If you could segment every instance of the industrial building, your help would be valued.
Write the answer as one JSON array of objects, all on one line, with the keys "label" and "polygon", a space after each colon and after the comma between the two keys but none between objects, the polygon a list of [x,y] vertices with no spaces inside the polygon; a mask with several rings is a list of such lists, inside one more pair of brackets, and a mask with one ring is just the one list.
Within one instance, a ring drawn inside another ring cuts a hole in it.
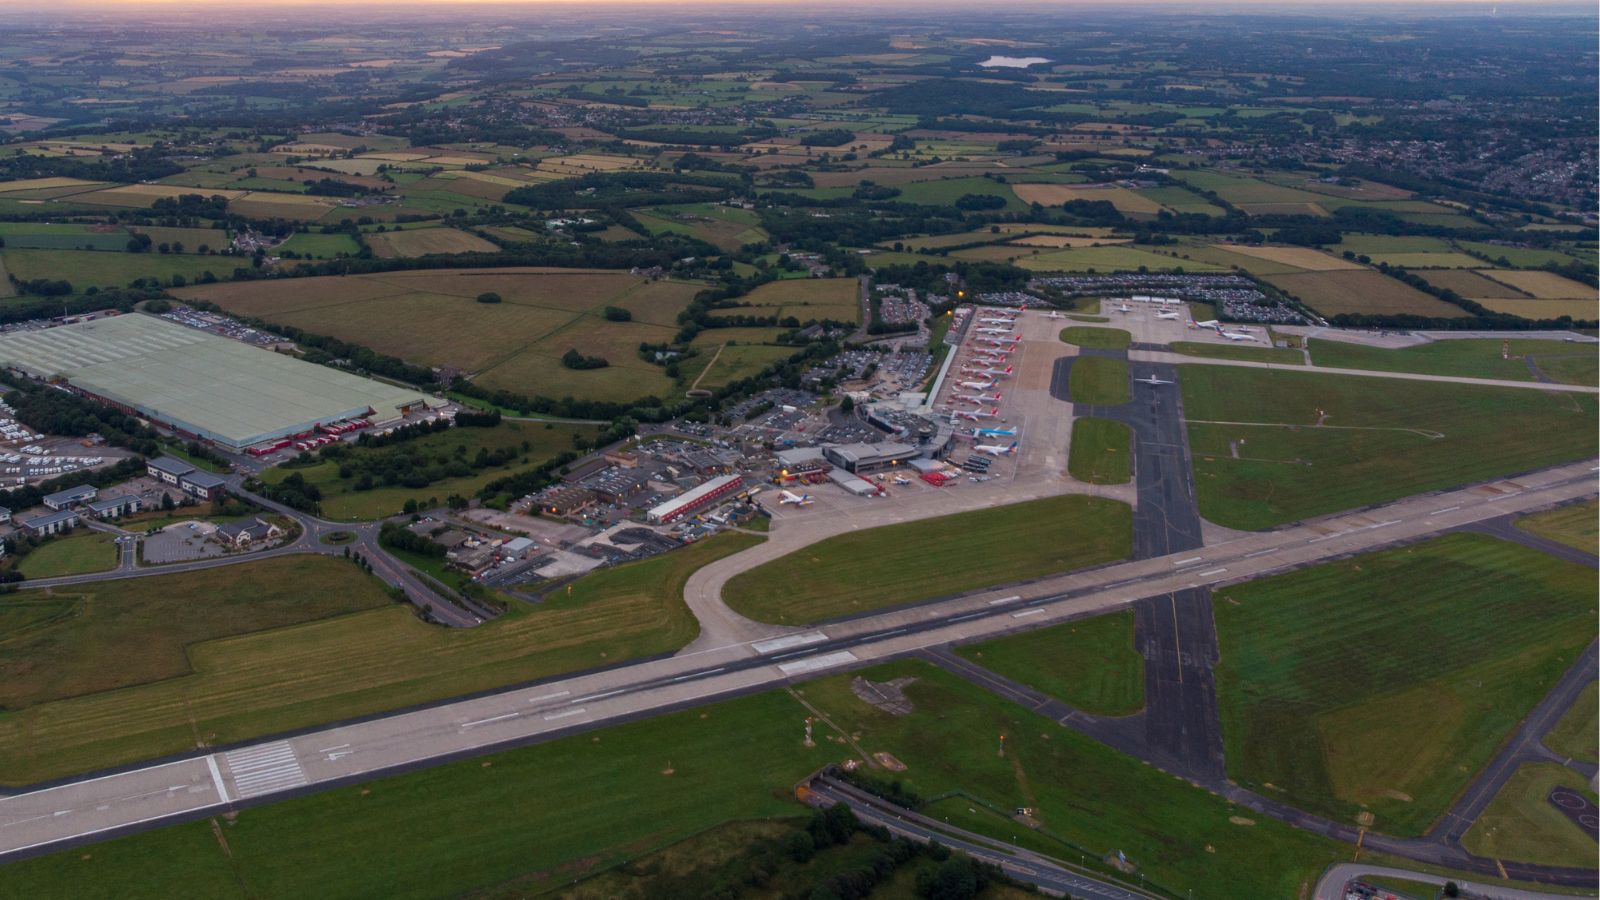
[{"label": "industrial building", "polygon": [[665,524],[728,495],[738,489],[742,483],[742,476],[735,474],[716,477],[676,497],[662,503],[648,511],[647,520],[652,524]]},{"label": "industrial building", "polygon": [[875,444],[863,443],[846,444],[825,447],[822,452],[829,462],[851,473],[860,474],[876,471],[904,463],[921,455],[917,447],[897,442],[884,442]]},{"label": "industrial building", "polygon": [[0,365],[36,379],[66,384],[80,392],[168,427],[185,436],[207,440],[234,450],[311,431],[317,425],[368,416],[375,426],[399,420],[409,413],[443,403],[420,392],[337,371],[151,315],[131,314],[0,336]]},{"label": "industrial building", "polygon": [[162,456],[147,461],[146,469],[149,475],[165,483],[175,485],[185,492],[199,499],[210,499],[225,489],[226,482],[224,478],[202,470],[184,461],[168,456]]}]

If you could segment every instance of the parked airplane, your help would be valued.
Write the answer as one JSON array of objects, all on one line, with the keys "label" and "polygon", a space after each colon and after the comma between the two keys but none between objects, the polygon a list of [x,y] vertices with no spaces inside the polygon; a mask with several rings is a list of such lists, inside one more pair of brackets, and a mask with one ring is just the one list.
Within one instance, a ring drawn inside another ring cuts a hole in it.
[{"label": "parked airplane", "polygon": [[1009,318],[1003,318],[987,317],[979,320],[981,325],[987,325],[1008,326],[1013,324],[1014,320]]},{"label": "parked airplane", "polygon": [[1011,335],[1014,331],[1009,327],[986,327],[977,329],[977,333],[986,335],[1005,336]]},{"label": "parked airplane", "polygon": [[995,381],[991,379],[979,381],[964,381],[957,383],[962,387],[970,388],[976,390],[987,390],[995,385]]},{"label": "parked airplane", "polygon": [[1196,326],[1204,328],[1207,327],[1216,328],[1220,326],[1218,320],[1212,319],[1213,320],[1198,321],[1194,323]]},{"label": "parked airplane", "polygon": [[1154,318],[1161,320],[1178,320],[1180,316],[1178,312],[1158,312],[1154,314]]},{"label": "parked airplane", "polygon": [[1246,341],[1255,342],[1259,340],[1257,337],[1251,334],[1237,331],[1226,331],[1219,329],[1218,331],[1219,335],[1231,341]]},{"label": "parked airplane", "polygon": [[1133,379],[1139,383],[1153,385],[1166,385],[1173,384],[1173,381],[1159,379],[1153,373],[1150,377],[1142,379]]},{"label": "parked airplane", "polygon": [[1052,319],[1064,319],[1068,317],[1058,311],[1053,310],[1046,314],[1045,318]]},{"label": "parked airplane", "polygon": [[812,498],[807,494],[796,494],[787,490],[782,490],[781,495],[780,504],[789,505],[807,506],[814,502]]},{"label": "parked airplane", "polygon": [[999,402],[1002,398],[1002,394],[999,392],[989,395],[976,394],[978,395],[960,394],[955,395],[957,398],[974,402]]},{"label": "parked airplane", "polygon": [[911,484],[911,479],[908,478],[902,475],[898,475],[893,478],[893,485],[902,486]]},{"label": "parked airplane", "polygon": [[982,419],[993,418],[997,416],[999,411],[997,406],[987,411],[978,410],[968,414],[971,418],[978,419]]},{"label": "parked airplane", "polygon": [[989,346],[1000,347],[1005,347],[1008,352],[1016,349],[1018,342],[1014,337],[1009,340],[993,337],[980,337],[978,341]]},{"label": "parked airplane", "polygon": [[1124,303],[1118,307],[1116,311],[1120,313],[1128,313],[1132,311],[1132,308],[1125,303]]},{"label": "parked airplane", "polygon": [[993,437],[1014,437],[1018,434],[1015,428],[980,428],[975,430],[976,436]]},{"label": "parked airplane", "polygon": [[1013,442],[1008,445],[989,445],[981,444],[975,445],[973,449],[977,452],[984,453],[993,456],[1007,456],[1015,453],[1018,447],[1018,442]]}]

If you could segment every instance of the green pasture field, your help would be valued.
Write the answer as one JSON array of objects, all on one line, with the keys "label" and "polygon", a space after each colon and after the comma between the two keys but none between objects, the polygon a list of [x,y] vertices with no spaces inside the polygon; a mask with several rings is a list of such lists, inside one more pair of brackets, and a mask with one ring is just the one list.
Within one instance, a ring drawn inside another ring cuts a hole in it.
[{"label": "green pasture field", "polygon": [[1212,204],[1204,198],[1182,187],[1169,185],[1161,187],[1140,189],[1136,193],[1179,214],[1201,214],[1209,216],[1223,216],[1226,210]]},{"label": "green pasture field", "polygon": [[86,530],[80,533],[52,539],[23,557],[16,568],[25,578],[34,579],[98,572],[114,568],[118,564],[119,550],[114,543],[115,536],[107,533]]},{"label": "green pasture field", "polygon": [[[1181,365],[1180,378],[1201,514],[1215,523],[1241,529],[1260,529],[1319,515],[1540,468],[1596,454],[1596,400],[1594,396],[1530,390],[1221,366]],[[1234,459],[1230,442],[1244,441]]]},{"label": "green pasture field", "polygon": [[[602,429],[598,426],[504,421],[491,428],[462,427],[417,437],[402,446],[432,455],[461,453],[469,460],[481,449],[495,451],[528,443],[529,447],[520,458],[507,465],[476,470],[471,475],[444,479],[422,488],[380,485],[364,491],[354,489],[355,480],[338,478],[339,461],[323,461],[307,467],[274,467],[261,474],[264,481],[275,484],[296,472],[323,492],[322,515],[333,520],[364,521],[399,514],[408,498],[423,504],[431,497],[441,502],[451,494],[472,497],[485,485],[507,475],[528,470],[572,447],[575,435],[593,439]],[[355,455],[395,452],[393,447],[373,450],[355,449]]]},{"label": "green pasture field", "polygon": [[1516,526],[1537,536],[1552,540],[1591,554],[1600,554],[1600,529],[1597,525],[1597,518],[1600,514],[1600,504],[1592,500],[1560,507],[1520,518],[1515,522]]},{"label": "green pasture field", "polygon": [[1313,204],[1330,199],[1326,196],[1255,179],[1235,176],[1207,170],[1173,170],[1172,177],[1199,189],[1213,191],[1225,201],[1239,206],[1293,204]]},{"label": "green pasture field", "polygon": [[1052,250],[1020,257],[1016,264],[1032,271],[1061,271],[1094,272],[1137,271],[1141,266],[1153,271],[1168,271],[1180,268],[1188,272],[1222,271],[1225,267],[1208,262],[1172,257],[1137,248],[1121,246],[1103,246]]},{"label": "green pasture field", "polygon": [[1411,269],[1469,269],[1483,266],[1482,261],[1463,253],[1455,252],[1423,252],[1421,253],[1384,253],[1368,254],[1375,265],[1381,263]]},{"label": "green pasture field", "polygon": [[818,319],[852,322],[860,322],[859,286],[855,278],[804,278],[779,280],[762,284],[745,296],[737,298],[737,302],[751,305],[717,311],[728,315],[792,316],[802,321]]},{"label": "green pasture field", "polygon": [[901,194],[896,198],[899,202],[940,206],[950,206],[963,195],[973,194],[1000,197],[1008,203],[1000,212],[1025,212],[1030,207],[1018,199],[1008,184],[981,177],[966,177],[929,181],[922,181],[900,185]]},{"label": "green pasture field", "polygon": [[1082,347],[1109,349],[1125,349],[1131,345],[1131,334],[1124,329],[1077,326],[1070,326],[1060,331],[1059,338],[1064,342]]},{"label": "green pasture field", "polygon": [[1459,533],[1219,590],[1214,604],[1221,660],[1215,674],[1229,771],[1235,781],[1314,812],[1351,822],[1361,810],[1374,814],[1378,831],[1399,835],[1419,835],[1445,810],[1532,706],[1545,695],[1592,637],[1596,608],[1592,571],[1516,544],[1470,533]]},{"label": "green pasture field", "polygon": [[1073,420],[1068,469],[1073,478],[1092,484],[1125,484],[1131,479],[1131,431],[1127,425],[1113,420],[1090,417],[1080,417]]},{"label": "green pasture field", "polygon": [[1134,645],[1134,618],[1132,610],[1123,610],[957,648],[956,653],[1007,678],[1023,683],[1085,712],[1099,716],[1122,716],[1137,712],[1144,707],[1144,659]]},{"label": "green pasture field", "polygon": [[440,227],[388,230],[383,233],[369,233],[364,237],[377,258],[413,257],[435,254],[486,253],[498,252],[499,247],[479,237],[457,229]]},{"label": "green pasture field", "polygon": [[[1311,359],[1315,366],[1470,377],[1532,382],[1535,378],[1527,359],[1552,381],[1569,384],[1600,385],[1600,364],[1592,345],[1568,344],[1560,341],[1529,339],[1482,339],[1442,340],[1400,349],[1387,349],[1346,342],[1313,338],[1310,343]],[[1503,358],[1502,348],[1508,348],[1509,358]]]},{"label": "green pasture field", "polygon": [[1557,786],[1569,788],[1595,802],[1597,796],[1583,776],[1556,763],[1533,763],[1519,767],[1463,837],[1462,846],[1470,852],[1487,858],[1579,868],[1593,868],[1596,856],[1595,841],[1545,798]]},{"label": "green pasture field", "polygon": [[1471,271],[1460,269],[1431,270],[1420,274],[1431,286],[1455,291],[1460,296],[1477,300],[1490,299],[1527,299],[1529,294],[1488,277],[1478,271]]},{"label": "green pasture field", "polygon": [[179,274],[192,283],[208,270],[220,278],[230,277],[234,268],[249,265],[249,259],[207,256],[73,250],[39,250],[7,247],[3,252],[4,263],[9,273],[24,281],[43,278],[68,280],[77,291],[92,286],[104,288],[122,287],[139,278],[153,277],[166,281]]},{"label": "green pasture field", "polygon": [[1130,394],[1128,365],[1125,360],[1102,357],[1077,357],[1072,366],[1069,381],[1069,397],[1074,404],[1082,404],[1111,406],[1128,402]]},{"label": "green pasture field", "polygon": [[[1125,558],[1131,551],[1131,511],[1124,503],[1085,496],[1062,496],[839,534],[734,576],[725,586],[724,597],[731,609],[759,621],[808,624]],[[1041,529],[1048,529],[1053,541],[1035,540]]]},{"label": "green pasture field", "polygon": [[1532,248],[1511,247],[1475,241],[1461,241],[1457,244],[1463,249],[1482,254],[1491,260],[1506,259],[1513,268],[1537,268],[1548,264],[1565,265],[1573,260],[1572,256],[1558,251]]},{"label": "green pasture field", "polygon": [[[654,281],[612,270],[462,269],[406,271],[367,276],[313,278],[203,286],[176,291],[181,298],[203,298],[235,312],[351,341],[418,364],[458,366],[485,385],[532,395],[626,401],[649,395],[665,396],[674,386],[662,369],[637,357],[639,343],[669,341],[678,332],[675,317],[704,285],[686,282]],[[564,368],[559,358],[569,349],[608,359],[609,367],[581,371]],[[605,306],[619,306],[633,312],[633,322],[609,322],[601,316]],[[503,302],[494,305],[475,302],[481,293],[499,293]]]},{"label": "green pasture field", "polygon": [[17,249],[62,249],[112,251],[124,251],[130,236],[121,226],[99,226],[84,224],[57,224],[18,222],[0,222],[0,235],[7,247]]},{"label": "green pasture field", "polygon": [[1590,762],[1600,761],[1600,682],[1591,682],[1580,694],[1569,710],[1544,737],[1543,742],[1549,749],[1562,756]]},{"label": "green pasture field", "polygon": [[1200,342],[1178,341],[1170,345],[1171,350],[1176,353],[1198,357],[1268,363],[1286,365],[1305,365],[1305,358],[1303,353],[1297,350],[1285,348],[1253,347],[1215,344]]},{"label": "green pasture field", "polygon": [[342,254],[353,256],[360,252],[360,248],[353,237],[343,233],[329,234],[319,234],[307,232],[295,234],[277,248],[279,252],[292,251],[303,257],[330,259]]},{"label": "green pasture field", "polygon": [[771,345],[741,344],[729,346],[708,346],[704,348],[705,366],[689,384],[692,388],[713,390],[742,379],[754,376],[771,363],[788,358],[798,352],[797,348]]},{"label": "green pasture field", "polygon": [[[203,572],[105,583],[103,599],[114,585],[140,612],[111,645],[170,647],[166,654],[141,654],[139,668],[102,666],[111,649],[91,643],[76,683],[62,670],[58,655],[26,677],[8,678],[0,688],[0,703],[16,709],[0,718],[0,755],[7,784],[24,784],[192,749],[196,742],[228,743],[677,650],[695,638],[699,627],[682,600],[682,587],[695,568],[764,540],[758,536],[731,532],[655,558],[593,572],[536,606],[514,603],[506,615],[473,629],[443,629],[421,622],[410,609],[390,603],[381,586],[344,561],[299,555]],[[21,654],[9,653],[0,668],[29,664]],[[313,598],[303,589],[309,582],[332,587]],[[156,602],[175,609],[170,615],[149,615]],[[162,594],[156,601],[139,602],[144,590]],[[49,643],[49,632],[40,630],[37,642]],[[355,580],[340,589],[346,571]],[[14,598],[2,609],[19,609]],[[60,654],[60,639],[49,652]]]},{"label": "green pasture field", "polygon": [[1323,315],[1356,314],[1389,315],[1409,314],[1444,318],[1466,316],[1466,311],[1373,270],[1363,269],[1340,270],[1264,275],[1265,281],[1296,297]]},{"label": "green pasture field", "polygon": [[1375,256],[1382,254],[1444,254],[1457,252],[1453,244],[1446,239],[1426,236],[1348,233],[1344,235],[1339,243],[1330,247],[1336,253],[1348,250],[1359,255]]},{"label": "green pasture field", "polygon": [[759,227],[760,218],[754,211],[708,203],[663,206],[647,210],[637,210],[633,213],[646,228],[657,234],[668,232],[688,235],[707,242],[725,251],[735,251],[746,244],[760,243],[768,239],[767,233]]}]

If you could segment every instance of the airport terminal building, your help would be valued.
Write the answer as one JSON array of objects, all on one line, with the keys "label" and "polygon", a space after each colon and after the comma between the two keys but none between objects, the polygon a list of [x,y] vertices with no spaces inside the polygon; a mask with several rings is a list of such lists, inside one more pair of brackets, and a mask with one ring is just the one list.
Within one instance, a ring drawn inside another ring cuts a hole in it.
[{"label": "airport terminal building", "polygon": [[189,437],[203,439],[233,450],[308,432],[316,426],[366,416],[377,426],[441,402],[423,393],[317,365],[154,316],[135,313],[39,330],[0,335],[0,366],[36,379],[67,385],[77,391],[156,422]]}]

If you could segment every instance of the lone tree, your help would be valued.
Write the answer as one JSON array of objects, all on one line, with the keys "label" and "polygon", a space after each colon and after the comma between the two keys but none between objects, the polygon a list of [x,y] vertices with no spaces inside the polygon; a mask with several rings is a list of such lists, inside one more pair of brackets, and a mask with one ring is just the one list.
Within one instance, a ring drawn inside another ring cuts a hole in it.
[{"label": "lone tree", "polygon": [[497,304],[502,302],[502,298],[498,293],[492,292],[485,292],[478,295],[476,299],[478,303],[491,304]]}]

